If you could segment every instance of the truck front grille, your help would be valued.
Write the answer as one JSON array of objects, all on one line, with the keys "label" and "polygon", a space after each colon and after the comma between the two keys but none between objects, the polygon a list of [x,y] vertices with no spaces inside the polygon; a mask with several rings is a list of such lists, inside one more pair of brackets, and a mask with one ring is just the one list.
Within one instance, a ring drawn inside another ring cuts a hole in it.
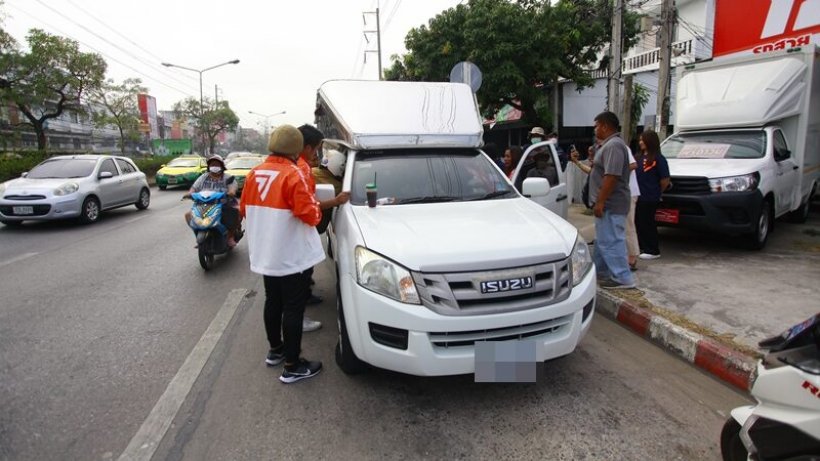
[{"label": "truck front grille", "polygon": [[673,176],[670,179],[672,184],[671,188],[667,190],[664,194],[687,194],[706,195],[712,192],[706,177]]},{"label": "truck front grille", "polygon": [[[423,304],[430,309],[442,315],[454,316],[471,315],[483,315],[518,311],[541,307],[559,302],[569,297],[571,289],[571,277],[570,262],[568,258],[560,261],[529,266],[476,272],[430,273],[413,272],[413,277]],[[482,293],[481,282],[500,281],[525,278],[532,281],[532,285],[522,289],[512,289],[490,293]]]},{"label": "truck front grille", "polygon": [[434,346],[446,348],[455,347],[469,347],[474,346],[475,342],[486,341],[502,341],[519,340],[531,337],[557,333],[572,321],[572,315],[530,324],[483,330],[448,332],[432,332],[428,334],[431,342]]}]

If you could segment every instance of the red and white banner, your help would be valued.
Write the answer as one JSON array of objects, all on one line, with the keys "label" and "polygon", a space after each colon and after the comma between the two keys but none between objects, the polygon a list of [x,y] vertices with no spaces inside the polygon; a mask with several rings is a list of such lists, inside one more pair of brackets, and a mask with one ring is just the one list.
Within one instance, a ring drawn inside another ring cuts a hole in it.
[{"label": "red and white banner", "polygon": [[724,57],[729,55],[761,53],[820,43],[820,0],[716,0],[713,57]]},{"label": "red and white banner", "polygon": [[155,139],[159,137],[159,131],[157,117],[157,112],[156,99],[150,95],[144,94],[138,94],[138,105],[142,122],[149,125],[151,131],[149,131],[151,139]]}]

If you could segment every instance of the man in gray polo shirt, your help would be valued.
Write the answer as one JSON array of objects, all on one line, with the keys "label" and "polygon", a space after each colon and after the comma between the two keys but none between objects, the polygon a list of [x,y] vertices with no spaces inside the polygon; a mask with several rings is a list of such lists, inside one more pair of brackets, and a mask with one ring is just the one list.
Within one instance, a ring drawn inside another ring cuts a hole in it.
[{"label": "man in gray polo shirt", "polygon": [[629,152],[628,148],[618,133],[619,121],[613,112],[602,112],[594,118],[595,135],[600,145],[595,157],[590,176],[590,201],[593,205],[593,212],[595,217],[596,241],[593,257],[596,267],[600,287],[612,289],[626,289],[635,287],[634,279],[628,265],[625,241],[626,218],[630,208],[629,169]]}]

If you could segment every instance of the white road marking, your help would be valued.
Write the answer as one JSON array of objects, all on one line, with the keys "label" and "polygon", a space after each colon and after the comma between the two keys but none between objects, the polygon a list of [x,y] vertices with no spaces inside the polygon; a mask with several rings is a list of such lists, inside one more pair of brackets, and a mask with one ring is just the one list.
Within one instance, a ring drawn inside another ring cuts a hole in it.
[{"label": "white road marking", "polygon": [[29,258],[35,256],[39,254],[38,252],[32,252],[30,253],[25,253],[5,261],[0,262],[0,267],[1,267],[15,263]]},{"label": "white road marking", "polygon": [[248,289],[234,289],[228,295],[223,305],[209,326],[169,384],[140,428],[119,458],[120,461],[142,460],[150,461],[180,408],[185,400],[215,347],[242,301],[248,293]]}]

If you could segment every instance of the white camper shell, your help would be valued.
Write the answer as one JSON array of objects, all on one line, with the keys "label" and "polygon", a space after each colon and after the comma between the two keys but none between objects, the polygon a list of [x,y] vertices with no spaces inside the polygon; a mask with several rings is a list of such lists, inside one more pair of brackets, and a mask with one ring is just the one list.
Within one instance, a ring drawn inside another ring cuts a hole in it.
[{"label": "white camper shell", "polygon": [[[335,359],[344,372],[355,373],[370,365],[409,374],[430,376],[474,373],[482,358],[476,354],[478,343],[512,342],[528,350],[533,364],[571,353],[590,327],[595,300],[596,284],[589,248],[572,225],[543,206],[520,195],[501,170],[480,150],[483,129],[475,98],[468,86],[460,83],[330,81],[318,89],[317,124],[327,137],[322,149],[334,149],[347,156],[342,188],[351,192],[351,201],[336,210],[328,231],[329,250],[336,268],[339,338]],[[549,179],[529,177],[523,187],[539,196],[550,193]],[[375,202],[368,206],[368,185]]]},{"label": "white camper shell", "polygon": [[658,215],[664,225],[685,227],[725,234],[745,236],[750,247],[763,248],[776,219],[787,214],[797,221],[805,220],[809,210],[809,203],[820,179],[820,74],[817,47],[812,46],[779,52],[689,65],[679,71],[676,113],[676,133],[662,143],[662,152],[668,160],[672,186],[663,196]]}]

